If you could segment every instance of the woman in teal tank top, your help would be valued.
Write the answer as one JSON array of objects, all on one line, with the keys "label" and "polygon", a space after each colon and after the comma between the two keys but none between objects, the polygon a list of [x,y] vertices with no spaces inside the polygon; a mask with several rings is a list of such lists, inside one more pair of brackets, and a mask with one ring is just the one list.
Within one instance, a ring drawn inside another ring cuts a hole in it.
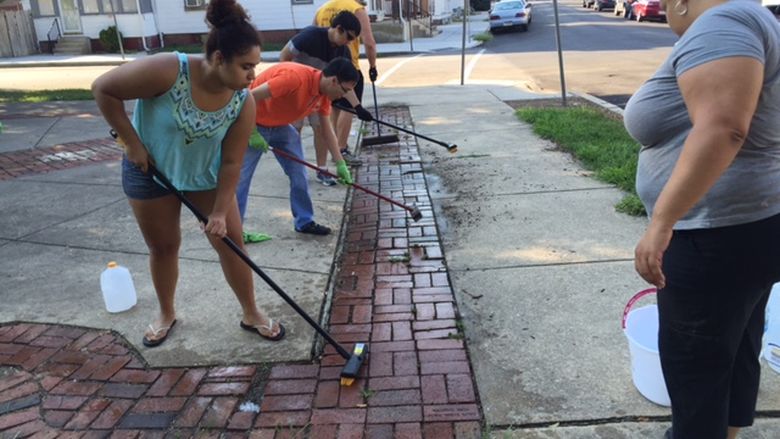
[{"label": "woman in teal tank top", "polygon": [[[208,214],[208,221],[203,230],[218,254],[225,277],[241,304],[243,315],[240,326],[271,340],[280,340],[284,335],[284,326],[271,320],[255,303],[252,270],[220,240],[227,235],[236,243],[242,243],[242,229],[235,194],[244,152],[254,125],[255,103],[246,89],[255,77],[254,70],[260,59],[260,40],[244,9],[233,0],[211,0],[205,16],[211,28],[205,46],[205,56],[190,56],[178,53],[153,55],[118,67],[99,77],[92,86],[96,102],[108,123],[125,143],[125,156],[123,162],[123,187],[149,250],[151,274],[160,306],[159,316],[148,326],[142,343],[150,348],[163,342],[176,322],[174,298],[178,275],[178,252],[181,240],[179,200],[149,175],[149,163],[153,164],[202,211]],[[123,100],[138,99],[132,122],[125,113]]]}]

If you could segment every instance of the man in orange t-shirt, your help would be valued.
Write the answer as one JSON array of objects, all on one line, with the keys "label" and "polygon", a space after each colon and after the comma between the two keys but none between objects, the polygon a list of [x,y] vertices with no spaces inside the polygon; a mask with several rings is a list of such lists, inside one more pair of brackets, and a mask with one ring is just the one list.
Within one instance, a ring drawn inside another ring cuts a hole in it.
[{"label": "man in orange t-shirt", "polygon": [[[322,129],[328,148],[337,162],[337,174],[341,183],[352,184],[352,178],[341,154],[329,115],[331,111],[331,101],[339,99],[355,87],[358,77],[358,72],[347,58],[335,58],[321,71],[315,68],[292,62],[281,62],[260,73],[250,87],[256,103],[256,123],[259,134],[271,145],[300,159],[304,159],[300,133],[290,124],[317,111],[322,117]],[[277,160],[290,180],[290,202],[296,232],[327,236],[332,230],[315,222],[312,202],[309,194],[306,166],[277,155]],[[237,190],[237,195],[242,222],[245,215],[250,182],[264,149],[249,147],[245,154]]]}]

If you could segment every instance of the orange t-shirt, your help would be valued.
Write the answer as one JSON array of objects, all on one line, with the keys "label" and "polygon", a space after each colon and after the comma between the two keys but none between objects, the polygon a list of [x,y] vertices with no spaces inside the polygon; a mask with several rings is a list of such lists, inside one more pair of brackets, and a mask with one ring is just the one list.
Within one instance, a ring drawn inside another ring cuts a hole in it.
[{"label": "orange t-shirt", "polygon": [[281,62],[261,72],[251,84],[250,90],[267,83],[272,97],[256,102],[256,124],[267,127],[273,127],[286,125],[303,118],[314,112],[327,116],[331,113],[331,104],[327,96],[320,93],[319,88],[322,72],[316,68],[293,62]]}]

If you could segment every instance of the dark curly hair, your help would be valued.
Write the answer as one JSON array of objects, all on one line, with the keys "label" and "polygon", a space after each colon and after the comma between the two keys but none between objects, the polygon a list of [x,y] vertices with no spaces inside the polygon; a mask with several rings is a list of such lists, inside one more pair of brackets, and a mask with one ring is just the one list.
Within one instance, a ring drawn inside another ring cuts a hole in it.
[{"label": "dark curly hair", "polygon": [[206,14],[206,20],[211,28],[204,48],[206,55],[209,59],[215,51],[219,50],[228,62],[235,56],[245,54],[254,47],[261,45],[257,31],[251,23],[248,15],[242,6],[234,0],[210,0]]}]

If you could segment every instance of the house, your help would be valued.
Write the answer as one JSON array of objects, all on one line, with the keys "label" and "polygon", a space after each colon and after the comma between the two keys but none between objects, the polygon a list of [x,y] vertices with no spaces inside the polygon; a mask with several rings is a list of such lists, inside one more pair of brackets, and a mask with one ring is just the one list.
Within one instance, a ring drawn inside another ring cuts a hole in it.
[{"label": "house", "polygon": [[[88,40],[92,51],[102,51],[99,36],[100,31],[116,24],[123,37],[123,46],[130,50],[150,50],[164,45],[201,43],[201,36],[207,33],[208,29],[204,19],[208,0],[21,0],[25,9],[32,12],[35,30],[42,52],[48,51],[60,36],[77,37]],[[317,9],[326,0],[240,0],[260,32],[263,42],[285,42],[299,30],[311,23]],[[399,10],[399,6],[407,7],[411,4],[418,12],[424,6],[429,14],[433,8],[438,7],[449,13],[447,5],[451,0],[368,0],[367,8],[373,20],[381,20]]]},{"label": "house", "polygon": [[12,11],[23,10],[21,0],[0,0],[0,11]]}]

